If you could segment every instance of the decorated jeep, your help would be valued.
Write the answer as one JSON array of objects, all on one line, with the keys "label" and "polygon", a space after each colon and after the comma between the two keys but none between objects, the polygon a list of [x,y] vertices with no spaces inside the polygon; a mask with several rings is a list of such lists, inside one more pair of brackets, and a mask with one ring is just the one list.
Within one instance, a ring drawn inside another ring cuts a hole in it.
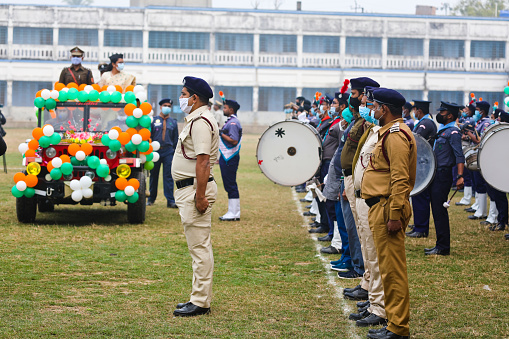
[{"label": "decorated jeep", "polygon": [[158,142],[151,142],[150,133],[152,106],[146,101],[146,93],[142,86],[130,87],[124,94],[120,87],[109,86],[101,89],[97,85],[78,88],[75,84],[70,84],[66,87],[56,82],[54,90],[43,90],[38,92],[34,103],[37,108],[38,127],[32,131],[32,139],[19,145],[19,150],[23,155],[23,164],[26,170],[15,174],[11,192],[17,198],[16,205],[17,217],[20,222],[31,223],[35,221],[37,212],[50,212],[54,210],[54,206],[62,204],[85,205],[100,203],[105,206],[114,206],[118,203],[125,203],[127,207],[127,220],[131,223],[142,223],[145,219],[145,195],[146,187],[144,169],[150,170],[159,159],[157,151],[160,147]]}]

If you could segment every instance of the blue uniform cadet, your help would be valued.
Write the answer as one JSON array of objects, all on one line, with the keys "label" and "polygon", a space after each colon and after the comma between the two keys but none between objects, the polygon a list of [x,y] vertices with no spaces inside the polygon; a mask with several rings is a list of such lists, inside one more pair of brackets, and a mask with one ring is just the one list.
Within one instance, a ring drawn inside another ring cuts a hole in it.
[{"label": "blue uniform cadet", "polygon": [[172,102],[171,99],[164,99],[159,102],[161,108],[161,112],[159,116],[154,117],[151,126],[152,140],[160,143],[160,148],[158,152],[160,156],[160,160],[154,162],[154,167],[150,172],[150,183],[149,187],[150,195],[147,200],[147,205],[152,205],[155,201],[157,197],[159,175],[161,166],[163,166],[163,180],[164,194],[167,200],[167,207],[173,208],[177,208],[174,197],[174,183],[171,173],[171,169],[175,148],[177,144],[179,135],[177,122],[174,118],[170,118],[171,106]]},{"label": "blue uniform cadet", "polygon": [[240,106],[235,100],[225,100],[224,105],[224,115],[228,118],[220,132],[220,141],[219,145],[220,153],[220,157],[219,162],[224,188],[228,194],[228,212],[218,219],[224,221],[231,221],[240,220],[240,200],[238,187],[236,179],[240,158],[239,152],[241,148],[242,128],[239,120],[236,115]]}]

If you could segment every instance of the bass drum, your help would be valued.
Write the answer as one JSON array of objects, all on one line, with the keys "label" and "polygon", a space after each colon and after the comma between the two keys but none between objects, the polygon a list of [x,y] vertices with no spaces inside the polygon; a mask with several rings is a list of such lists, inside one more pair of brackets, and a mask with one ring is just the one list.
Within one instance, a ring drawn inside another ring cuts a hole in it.
[{"label": "bass drum", "polygon": [[415,133],[413,133],[416,142],[417,150],[416,178],[413,190],[411,191],[410,196],[416,195],[422,192],[430,185],[434,178],[436,171],[437,164],[434,152],[428,141],[421,136]]},{"label": "bass drum", "polygon": [[506,150],[504,150],[509,143],[509,124],[505,123],[501,123],[493,126],[484,133],[478,148],[478,164],[482,175],[488,184],[500,191],[509,192],[509,180],[506,179],[507,171],[509,167],[509,155]]},{"label": "bass drum", "polygon": [[258,164],[263,174],[274,183],[285,186],[294,186],[302,184],[312,178],[320,168],[322,152],[322,141],[317,131],[311,126],[302,122],[293,120],[289,120],[276,123],[268,128],[262,135],[259,140],[256,153]]},{"label": "bass drum", "polygon": [[471,170],[472,171],[479,171],[478,162],[478,146],[476,145],[472,145],[463,149],[464,156],[467,169]]}]

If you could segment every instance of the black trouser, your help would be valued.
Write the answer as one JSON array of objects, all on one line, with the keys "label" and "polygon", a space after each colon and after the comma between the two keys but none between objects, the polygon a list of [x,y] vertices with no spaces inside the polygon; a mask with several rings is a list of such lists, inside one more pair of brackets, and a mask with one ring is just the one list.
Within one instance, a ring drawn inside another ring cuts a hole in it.
[{"label": "black trouser", "polygon": [[450,226],[448,214],[448,210],[442,204],[447,201],[453,179],[452,176],[452,167],[438,167],[435,177],[431,185],[430,191],[431,199],[431,206],[436,232],[437,236],[436,247],[441,250],[450,250]]}]

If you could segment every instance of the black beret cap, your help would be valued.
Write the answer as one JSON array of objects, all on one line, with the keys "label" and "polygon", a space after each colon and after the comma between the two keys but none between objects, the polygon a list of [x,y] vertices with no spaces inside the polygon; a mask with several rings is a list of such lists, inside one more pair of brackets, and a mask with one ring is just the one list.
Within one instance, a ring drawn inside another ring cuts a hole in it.
[{"label": "black beret cap", "polygon": [[428,113],[429,113],[429,107],[431,103],[431,101],[415,100],[413,100],[414,104],[413,107],[418,108],[416,109],[421,109],[423,112]]},{"label": "black beret cap", "polygon": [[494,112],[495,118],[498,118],[501,112],[502,114],[502,112],[506,113],[504,110],[497,108]]},{"label": "black beret cap", "polygon": [[191,90],[199,95],[209,99],[213,97],[213,92],[208,83],[204,80],[200,78],[188,76],[186,76],[183,81],[183,86]]},{"label": "black beret cap", "polygon": [[477,101],[475,104],[477,109],[477,107],[483,110],[488,113],[489,110],[491,105],[488,102],[484,101]]},{"label": "black beret cap", "polygon": [[160,107],[161,106],[166,103],[168,103],[172,105],[173,103],[172,99],[166,98],[167,99],[162,99],[159,103]]},{"label": "black beret cap", "polygon": [[339,102],[340,103],[347,103],[347,101],[349,97],[350,94],[348,93],[335,92],[335,97]]},{"label": "black beret cap", "polygon": [[383,88],[373,89],[373,100],[381,104],[386,104],[391,105],[397,107],[401,107],[406,103],[406,99],[398,92],[394,90],[390,89]]},{"label": "black beret cap", "polygon": [[499,115],[501,122],[509,122],[509,113],[508,113],[504,111],[503,111],[499,113]]},{"label": "black beret cap", "polygon": [[409,102],[407,102],[402,106],[406,109],[411,110],[413,107],[411,103]]},{"label": "black beret cap", "polygon": [[227,105],[232,108],[233,108],[235,112],[236,111],[240,108],[240,106],[237,101],[228,99],[226,100],[225,101],[225,105]]},{"label": "black beret cap", "polygon": [[463,108],[463,106],[453,103],[441,101],[441,105],[439,109],[436,111],[447,111],[453,115],[453,116],[457,117],[459,113],[459,109],[462,108]]},{"label": "black beret cap", "polygon": [[368,86],[367,85],[364,89],[364,92],[367,97],[368,102],[369,101],[372,102],[374,101],[373,92],[373,91],[378,89],[382,89],[383,88]]},{"label": "black beret cap", "polygon": [[362,77],[358,78],[350,79],[350,85],[352,89],[362,90],[366,87],[380,87],[379,83],[378,83],[370,78],[366,77]]}]

